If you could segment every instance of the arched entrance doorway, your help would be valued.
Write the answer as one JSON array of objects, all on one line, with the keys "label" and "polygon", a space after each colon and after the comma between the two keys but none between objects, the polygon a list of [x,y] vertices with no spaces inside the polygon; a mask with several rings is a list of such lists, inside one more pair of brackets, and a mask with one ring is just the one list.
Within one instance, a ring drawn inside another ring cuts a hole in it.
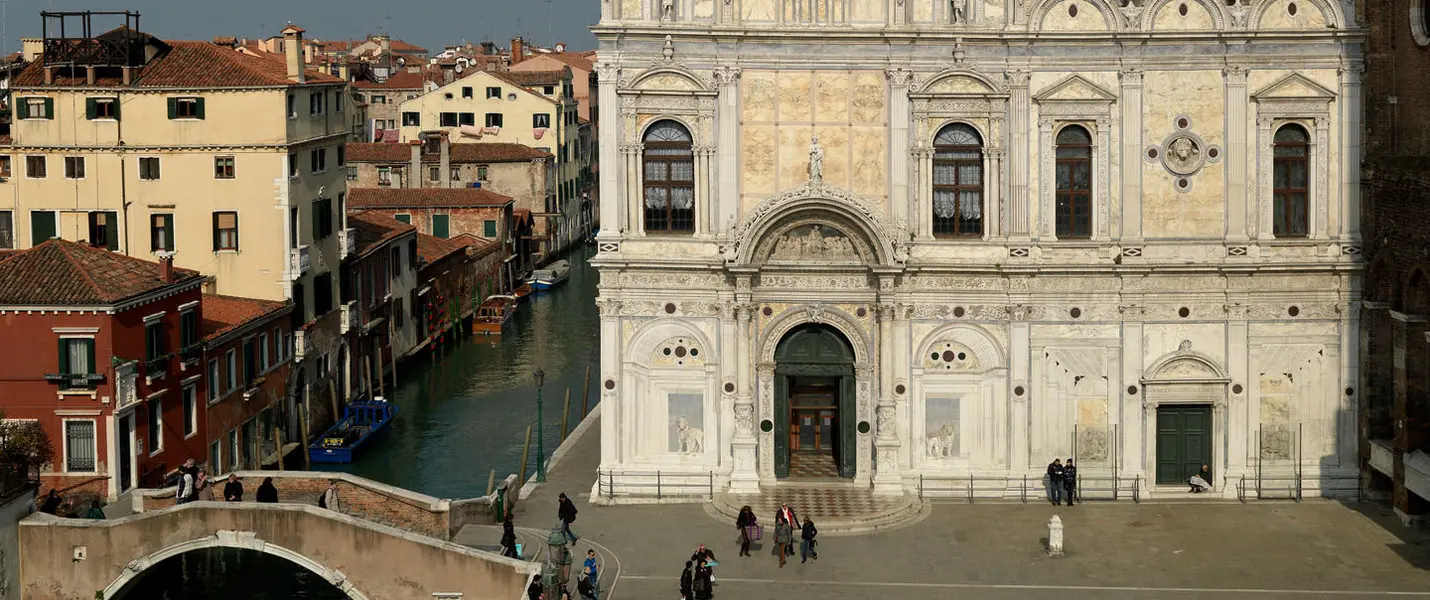
[{"label": "arched entrance doorway", "polygon": [[775,352],[775,474],[777,478],[853,478],[856,472],[855,425],[857,418],[855,407],[854,353],[847,339],[834,328],[818,324],[806,324],[793,329],[782,338]]}]

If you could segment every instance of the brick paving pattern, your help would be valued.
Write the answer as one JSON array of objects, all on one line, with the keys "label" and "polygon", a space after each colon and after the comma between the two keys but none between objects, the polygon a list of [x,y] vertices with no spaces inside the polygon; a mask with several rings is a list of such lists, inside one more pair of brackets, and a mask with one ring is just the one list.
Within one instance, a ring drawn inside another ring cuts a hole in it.
[{"label": "brick paving pattern", "polygon": [[788,504],[801,519],[808,515],[817,525],[822,518],[842,518],[887,512],[900,503],[901,499],[897,497],[875,497],[868,489],[835,489],[791,486],[775,488],[771,493],[745,496],[741,495],[730,496],[729,503],[735,506],[749,505],[761,520],[771,519],[781,504]]},{"label": "brick paving pattern", "polygon": [[835,463],[832,455],[827,454],[800,452],[792,452],[790,456],[790,479],[834,479],[839,477],[837,464]]}]

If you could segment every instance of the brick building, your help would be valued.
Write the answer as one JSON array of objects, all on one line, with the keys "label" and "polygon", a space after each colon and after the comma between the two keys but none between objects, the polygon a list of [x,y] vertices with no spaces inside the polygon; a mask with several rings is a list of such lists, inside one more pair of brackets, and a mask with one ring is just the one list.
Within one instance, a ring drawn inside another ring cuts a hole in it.
[{"label": "brick building", "polygon": [[[1430,218],[1422,208],[1430,201],[1430,173],[1424,168],[1430,157],[1430,106],[1424,102],[1424,91],[1430,84],[1430,7],[1425,0],[1363,0],[1359,3],[1369,30],[1363,79],[1366,123],[1365,154],[1361,176],[1364,253],[1370,261],[1363,289],[1361,355],[1360,454],[1363,474],[1372,489],[1389,490],[1394,511],[1406,522],[1422,520],[1430,511],[1430,381],[1430,260],[1425,257],[1430,238]],[[1350,73],[1360,73],[1360,64],[1346,65]]]},{"label": "brick building", "polygon": [[201,288],[206,278],[191,270],[175,268],[167,255],[155,263],[61,239],[52,239],[0,259],[0,326],[7,342],[0,350],[0,380],[5,380],[0,406],[6,418],[39,421],[55,446],[53,466],[41,473],[42,485],[110,498],[140,485],[155,486],[187,458],[203,459],[206,422],[201,418],[203,373],[197,366],[202,317]]},{"label": "brick building", "polygon": [[290,343],[292,303],[284,301],[262,300],[207,294],[203,296],[203,344],[207,430],[210,434],[207,443],[208,466],[213,474],[277,464],[279,457],[279,439],[295,441],[301,438],[301,425],[297,422],[299,410],[294,398],[285,396],[293,357]]},{"label": "brick building", "polygon": [[466,188],[420,188],[404,189],[382,188],[353,188],[350,193],[348,207],[352,210],[364,210],[381,213],[415,226],[417,231],[441,238],[448,238],[463,234],[497,242],[504,266],[501,278],[506,290],[525,273],[521,262],[533,252],[531,235],[513,235],[514,221],[513,199],[484,189]]},{"label": "brick building", "polygon": [[341,396],[348,399],[382,395],[387,390],[380,379],[386,376],[397,360],[412,352],[420,338],[418,325],[412,318],[417,306],[417,229],[378,211],[349,211],[348,222],[356,231],[356,252],[344,265],[342,321],[345,342],[338,361]]}]

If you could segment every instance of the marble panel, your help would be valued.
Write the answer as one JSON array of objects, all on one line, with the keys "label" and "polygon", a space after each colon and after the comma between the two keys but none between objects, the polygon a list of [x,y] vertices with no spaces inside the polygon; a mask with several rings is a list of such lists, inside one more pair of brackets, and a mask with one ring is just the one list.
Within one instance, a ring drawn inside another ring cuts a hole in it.
[{"label": "marble panel", "polygon": [[1327,25],[1326,17],[1315,3],[1304,0],[1277,0],[1266,7],[1260,17],[1259,24],[1259,29],[1280,29],[1311,30],[1324,29]]},{"label": "marble panel", "polygon": [[776,189],[776,150],[777,128],[772,125],[761,125],[745,124],[742,128],[742,147],[741,192],[748,194],[764,194],[773,193]]},{"label": "marble panel", "polygon": [[1108,400],[1104,397],[1085,397],[1077,399],[1077,423],[1081,426],[1100,426],[1108,423]]},{"label": "marble panel", "polygon": [[[1146,238],[1219,238],[1225,233],[1224,163],[1207,164],[1190,178],[1192,185],[1189,190],[1180,192],[1175,188],[1177,178],[1159,164],[1143,162],[1143,231]],[[1144,127],[1143,146],[1159,145],[1175,130],[1174,119],[1184,115],[1191,118],[1191,129],[1208,145],[1223,145],[1223,79],[1220,71],[1150,71],[1144,74]]]},{"label": "marble panel", "polygon": [[887,142],[885,129],[881,127],[853,127],[852,133],[853,166],[852,173],[853,180],[850,189],[855,193],[870,199],[882,199],[887,196],[887,182],[886,175],[887,155],[886,148]]},{"label": "marble panel", "polygon": [[933,22],[933,12],[935,3],[942,0],[913,0],[913,7],[912,22],[922,24],[928,24]]},{"label": "marble panel", "polygon": [[1033,324],[1031,328],[1031,336],[1035,339],[1078,339],[1082,340],[1097,339],[1113,340],[1121,338],[1121,325],[1111,324],[1087,325],[1073,325]]},{"label": "marble panel", "polygon": [[778,75],[778,119],[782,124],[797,123],[808,123],[813,121],[812,88],[812,73],[804,72],[780,71]]},{"label": "marble panel", "polygon": [[703,454],[705,436],[703,432],[704,411],[702,394],[694,393],[669,393],[668,398],[668,452],[686,454]]},{"label": "marble panel", "polygon": [[845,189],[851,189],[850,172],[851,156],[850,129],[842,126],[820,126],[815,128],[821,143],[825,150],[825,156],[823,164],[823,177],[825,181]]},{"label": "marble panel", "polygon": [[1226,358],[1225,341],[1225,323],[1149,323],[1143,326],[1143,369],[1149,368],[1159,359],[1178,350],[1183,341],[1191,342],[1190,350],[1210,357],[1225,371]]},{"label": "marble panel", "polygon": [[1109,23],[1106,16],[1093,4],[1085,0],[1065,0],[1050,7],[1042,18],[1040,29],[1046,31],[1109,31],[1115,28],[1113,23]]},{"label": "marble panel", "polygon": [[656,115],[645,113],[641,113],[636,115],[637,131],[642,131],[646,124],[656,117]]},{"label": "marble panel", "polygon": [[1268,338],[1281,339],[1292,336],[1318,336],[1331,337],[1339,335],[1339,327],[1338,323],[1331,321],[1312,322],[1308,321],[1298,321],[1294,322],[1280,322],[1274,323],[1256,322],[1249,325],[1249,336],[1255,338]]},{"label": "marble panel", "polygon": [[881,0],[851,0],[852,9],[850,17],[852,21],[859,22],[881,22],[885,20],[885,3]]},{"label": "marble panel", "polygon": [[809,151],[812,128],[806,125],[780,125],[778,129],[777,170],[777,189],[786,189],[798,186],[808,180]]},{"label": "marble panel", "polygon": [[741,106],[743,120],[747,122],[773,122],[775,118],[775,108],[777,101],[776,72],[765,70],[744,70],[739,78],[742,91]]},{"label": "marble panel", "polygon": [[885,77],[882,71],[861,71],[855,73],[851,104],[851,123],[855,125],[884,125],[887,121]]},{"label": "marble panel", "polygon": [[1157,31],[1176,30],[1215,30],[1215,20],[1205,6],[1194,0],[1174,0],[1163,5],[1154,16],[1152,29]]},{"label": "marble panel", "polygon": [[816,101],[814,116],[815,121],[820,122],[847,123],[849,118],[849,106],[850,90],[852,86],[852,77],[848,72],[826,71],[819,71],[815,76]]},{"label": "marble panel", "polygon": [[772,22],[775,20],[777,5],[776,0],[741,0],[742,16],[742,20],[746,22]]},{"label": "marble panel", "polygon": [[985,0],[984,15],[986,20],[994,22],[1001,22],[1004,17],[1006,0]]},{"label": "marble panel", "polygon": [[621,0],[620,5],[620,18],[624,20],[638,20],[642,18],[642,4],[641,0]]},{"label": "marble panel", "polygon": [[638,88],[648,90],[663,90],[690,91],[698,89],[698,86],[688,78],[674,74],[668,73],[655,75],[640,81]]},{"label": "marble panel", "polygon": [[694,18],[704,20],[712,19],[714,15],[714,0],[694,0],[693,5],[693,14]]}]

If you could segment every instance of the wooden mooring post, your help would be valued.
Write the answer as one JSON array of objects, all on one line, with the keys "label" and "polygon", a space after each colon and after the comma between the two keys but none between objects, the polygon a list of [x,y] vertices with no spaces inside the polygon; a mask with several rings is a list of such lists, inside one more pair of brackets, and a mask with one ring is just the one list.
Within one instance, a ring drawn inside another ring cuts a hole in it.
[{"label": "wooden mooring post", "polygon": [[531,440],[532,426],[529,425],[527,429],[523,449],[519,474],[517,485],[518,490],[525,483],[527,476],[527,471],[526,471]]},{"label": "wooden mooring post", "polygon": [[582,388],[582,412],[581,414],[583,419],[588,413],[589,388],[591,373],[591,366],[588,364],[585,371],[585,376]]},{"label": "wooden mooring post", "polygon": [[563,407],[563,413],[561,421],[561,442],[564,443],[569,432],[568,429],[568,419],[571,400],[571,392],[570,387],[566,388],[565,399]]}]

